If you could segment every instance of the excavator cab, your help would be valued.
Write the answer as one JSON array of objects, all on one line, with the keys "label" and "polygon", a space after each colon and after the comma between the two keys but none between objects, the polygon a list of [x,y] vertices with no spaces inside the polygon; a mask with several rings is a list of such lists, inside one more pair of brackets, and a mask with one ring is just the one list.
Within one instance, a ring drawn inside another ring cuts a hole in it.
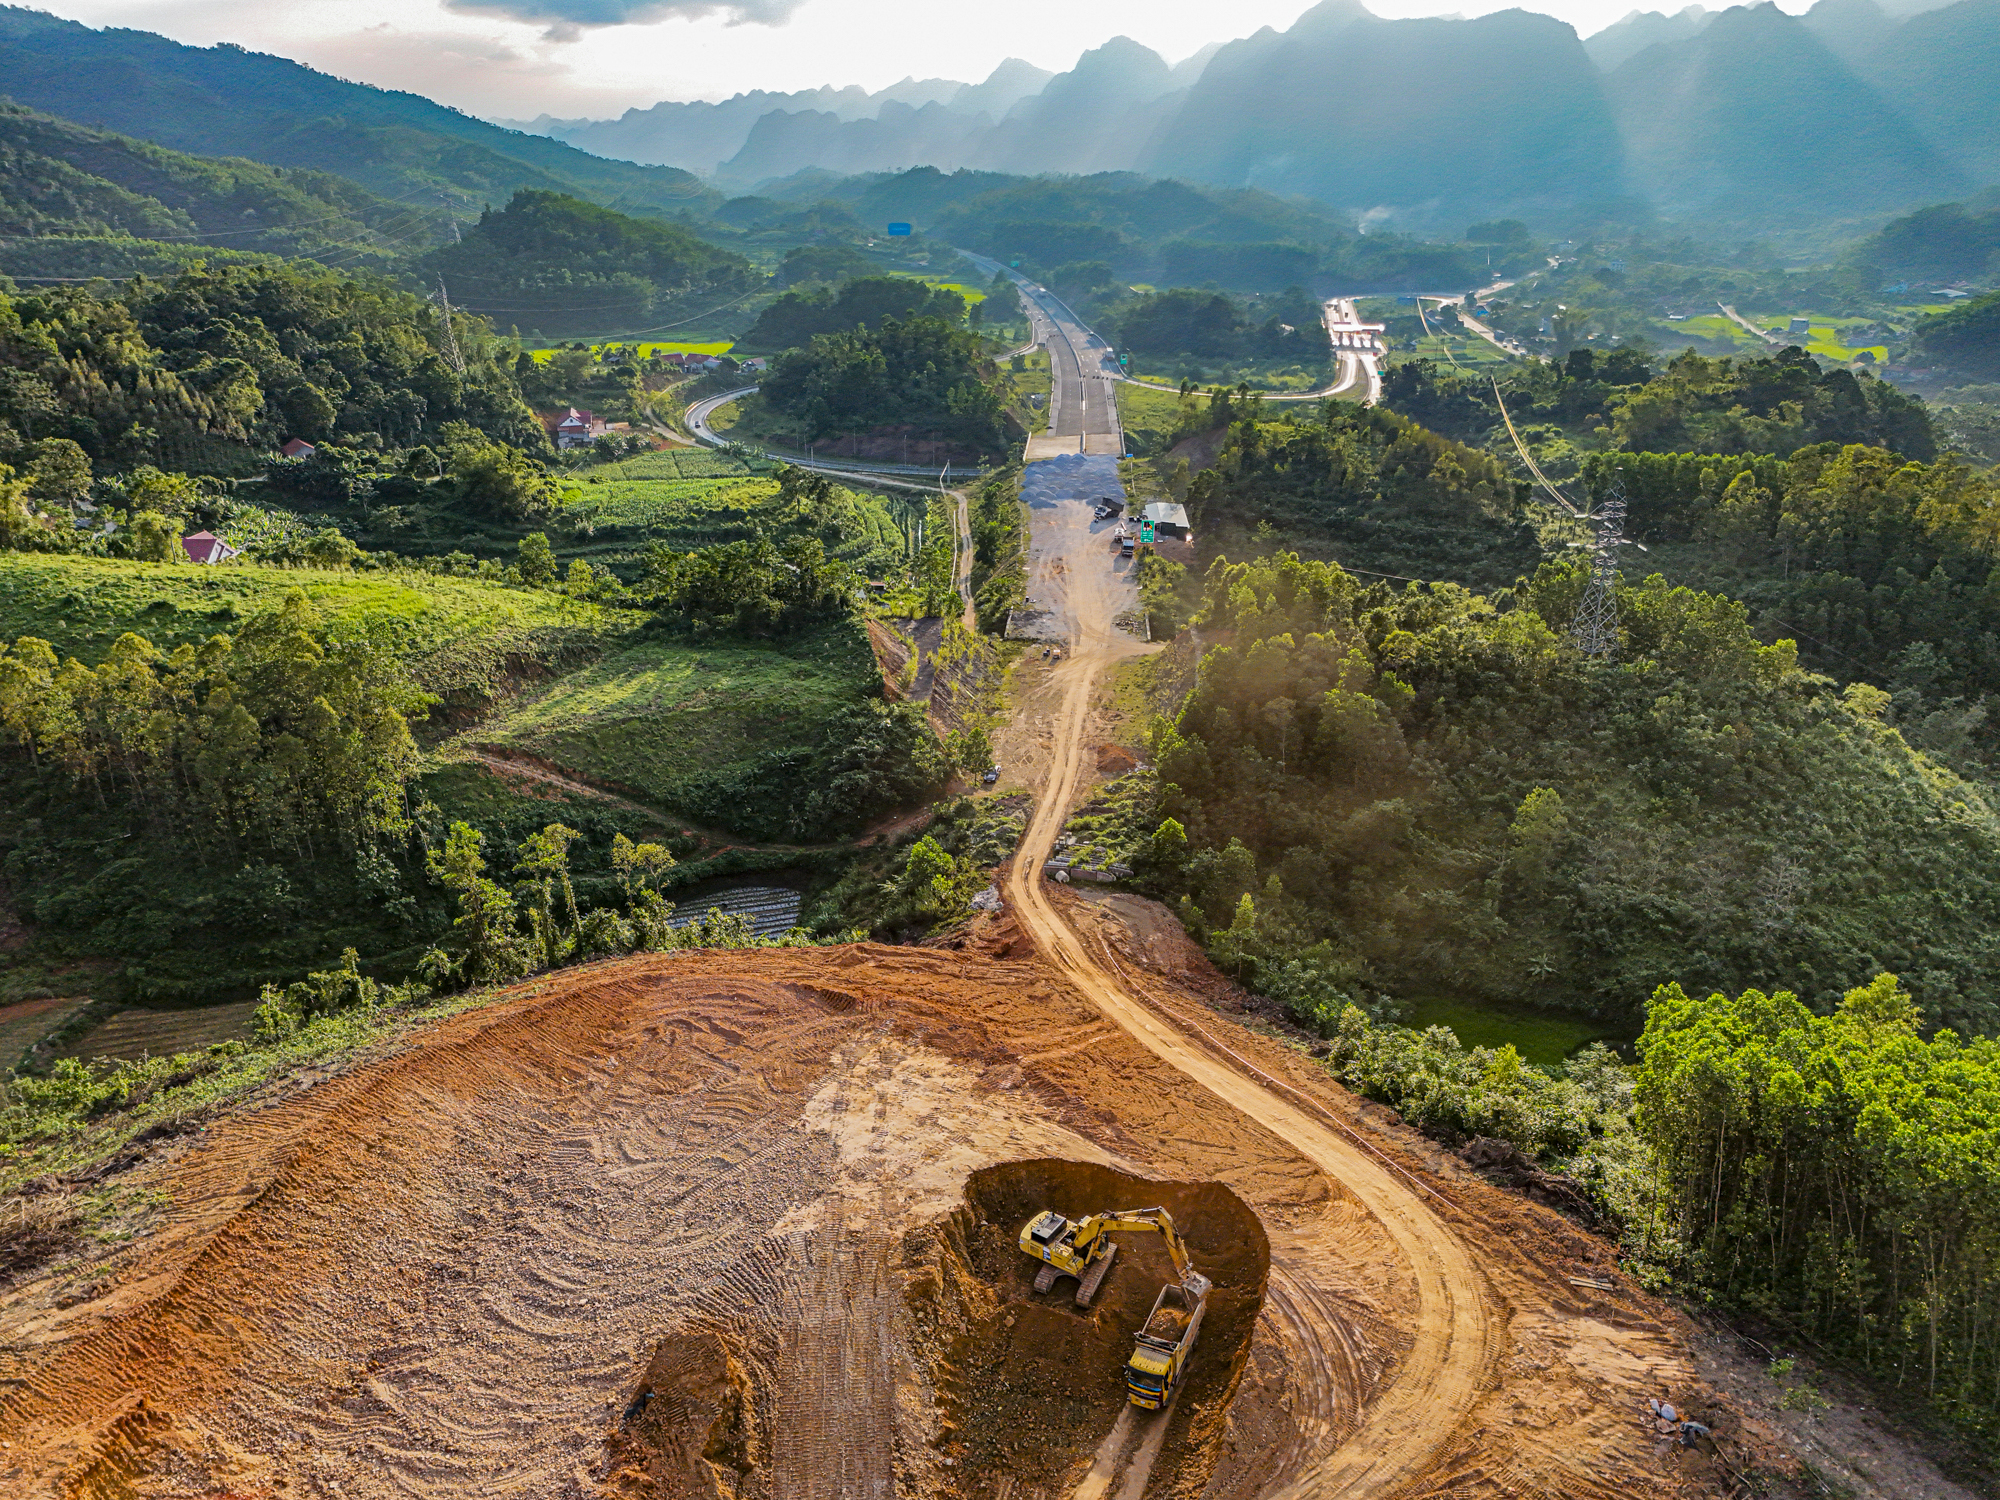
[{"label": "excavator cab", "polygon": [[1068,1223],[1066,1217],[1052,1210],[1041,1213],[1027,1225],[1023,1233],[1023,1249],[1032,1254],[1037,1252],[1029,1248],[1031,1242],[1034,1246],[1046,1246],[1061,1236]]}]

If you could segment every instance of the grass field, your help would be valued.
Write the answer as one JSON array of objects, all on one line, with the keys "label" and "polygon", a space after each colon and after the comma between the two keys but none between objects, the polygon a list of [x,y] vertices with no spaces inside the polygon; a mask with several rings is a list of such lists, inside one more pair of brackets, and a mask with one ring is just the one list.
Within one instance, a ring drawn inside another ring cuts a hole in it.
[{"label": "grass field", "polygon": [[691,783],[726,771],[776,746],[803,746],[840,709],[863,700],[879,681],[872,652],[859,624],[846,622],[777,646],[728,641],[650,640],[636,643],[558,680],[458,738],[458,742],[521,750],[555,761],[589,781],[616,785],[662,807],[675,808]]},{"label": "grass field", "polygon": [[1414,1001],[1404,1024],[1420,1029],[1441,1025],[1451,1030],[1467,1048],[1513,1045],[1526,1061],[1547,1067],[1557,1064],[1593,1041],[1629,1041],[1631,1036],[1588,1016],[1523,1009],[1506,1009],[1441,998]]},{"label": "grass field", "polygon": [[[734,346],[733,340],[680,343],[666,342],[638,342],[614,340],[595,343],[590,346],[593,350],[616,349],[635,349],[641,358],[650,358],[656,353],[678,353],[717,356],[728,353]],[[533,359],[546,364],[558,351],[558,347],[530,351]]]},{"label": "grass field", "polygon": [[[678,475],[707,461],[721,472],[751,473],[740,461],[721,454],[683,450],[644,455],[587,470],[581,477],[582,505],[591,511],[592,526],[638,532],[680,550],[744,540],[763,534],[782,539],[799,525],[799,518],[780,502],[778,481],[768,478],[683,478]],[[872,576],[902,560],[906,543],[891,514],[891,503],[878,492],[841,486],[848,500],[836,532],[816,532],[828,553]]]},{"label": "grass field", "polygon": [[709,418],[712,428],[734,440],[757,446],[767,445],[786,450],[804,452],[807,447],[805,430],[776,414],[760,399],[754,395],[718,408]]},{"label": "grass field", "polygon": [[1126,434],[1128,449],[1143,457],[1156,456],[1165,450],[1166,438],[1178,421],[1180,397],[1176,394],[1120,382],[1116,387],[1120,418]]},{"label": "grass field", "polygon": [[274,604],[290,589],[301,588],[334,626],[374,640],[406,662],[420,682],[435,689],[485,678],[508,656],[556,663],[623,637],[643,622],[644,616],[537,590],[421,574],[352,573],[233,564],[215,567],[0,552],[0,640],[32,635],[48,640],[59,652],[96,664],[118,636],[132,630],[164,649],[233,631],[242,620]]},{"label": "grass field", "polygon": [[[1049,417],[1049,399],[1051,387],[1049,356],[1046,350],[1038,348],[1029,353],[1017,356],[1001,365],[1010,391],[1008,401],[1031,418],[1031,431],[1040,432],[1046,429]],[[1039,405],[1030,404],[1029,396],[1039,396]]]},{"label": "grass field", "polygon": [[1280,366],[1273,363],[1235,365],[1213,362],[1143,360],[1135,356],[1128,372],[1133,378],[1157,384],[1177,386],[1183,378],[1191,378],[1204,389],[1220,385],[1232,388],[1247,383],[1253,391],[1293,393],[1316,389],[1334,380],[1333,366],[1310,371],[1296,364]]}]

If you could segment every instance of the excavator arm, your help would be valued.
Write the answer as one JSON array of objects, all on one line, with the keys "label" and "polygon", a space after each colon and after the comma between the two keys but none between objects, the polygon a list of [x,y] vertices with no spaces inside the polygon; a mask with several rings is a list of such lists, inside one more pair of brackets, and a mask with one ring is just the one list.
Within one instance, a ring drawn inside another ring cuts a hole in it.
[{"label": "excavator arm", "polygon": [[1080,1252],[1089,1255],[1091,1245],[1103,1235],[1113,1230],[1129,1230],[1155,1232],[1162,1236],[1178,1277],[1185,1284],[1196,1278],[1189,1255],[1168,1211],[1161,1207],[1116,1210],[1079,1221],[1073,1243]]}]

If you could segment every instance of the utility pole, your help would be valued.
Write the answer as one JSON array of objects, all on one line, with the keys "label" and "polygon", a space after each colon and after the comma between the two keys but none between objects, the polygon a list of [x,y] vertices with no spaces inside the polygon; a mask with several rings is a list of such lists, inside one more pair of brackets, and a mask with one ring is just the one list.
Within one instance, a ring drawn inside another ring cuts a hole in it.
[{"label": "utility pole", "polygon": [[439,295],[442,312],[442,330],[443,356],[447,364],[461,377],[465,375],[466,365],[456,339],[448,293],[444,279],[439,276]]}]

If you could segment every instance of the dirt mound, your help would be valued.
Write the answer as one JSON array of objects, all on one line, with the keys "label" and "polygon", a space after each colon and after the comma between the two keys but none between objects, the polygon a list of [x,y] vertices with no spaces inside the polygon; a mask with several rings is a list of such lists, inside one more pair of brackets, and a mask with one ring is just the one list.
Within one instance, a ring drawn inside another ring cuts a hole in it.
[{"label": "dirt mound", "polygon": [[931,1335],[919,1344],[944,1414],[939,1438],[966,1500],[1012,1494],[1015,1486],[1067,1495],[1091,1466],[1095,1452],[1128,1407],[1122,1368],[1163,1284],[1178,1280],[1160,1238],[1144,1231],[1114,1231],[1118,1257],[1087,1312],[1075,1307],[1075,1280],[1064,1278],[1046,1295],[1032,1289],[1040,1263],[1019,1250],[1021,1228],[1049,1207],[1072,1218],[1119,1208],[1162,1206],[1172,1215],[1198,1270],[1216,1284],[1182,1392],[1151,1452],[1153,1493],[1199,1493],[1220,1456],[1218,1443],[1264,1298],[1270,1263],[1269,1244],[1255,1213],[1224,1185],[1148,1179],[1095,1163],[1041,1159],[996,1165],[971,1174],[965,1189],[966,1207],[942,1223],[926,1245],[932,1272],[914,1281],[906,1295],[917,1323]]},{"label": "dirt mound", "polygon": [[749,1370],[738,1349],[721,1334],[684,1332],[661,1340],[620,1422],[621,1433],[611,1441],[616,1464],[607,1487],[614,1492],[663,1500],[710,1500],[720,1495],[736,1496],[748,1475],[768,1460],[768,1436],[761,1430]]},{"label": "dirt mound", "polygon": [[1099,773],[1108,776],[1122,775],[1135,769],[1139,763],[1137,756],[1130,749],[1114,744],[1103,744],[1096,751],[1096,767]]}]

